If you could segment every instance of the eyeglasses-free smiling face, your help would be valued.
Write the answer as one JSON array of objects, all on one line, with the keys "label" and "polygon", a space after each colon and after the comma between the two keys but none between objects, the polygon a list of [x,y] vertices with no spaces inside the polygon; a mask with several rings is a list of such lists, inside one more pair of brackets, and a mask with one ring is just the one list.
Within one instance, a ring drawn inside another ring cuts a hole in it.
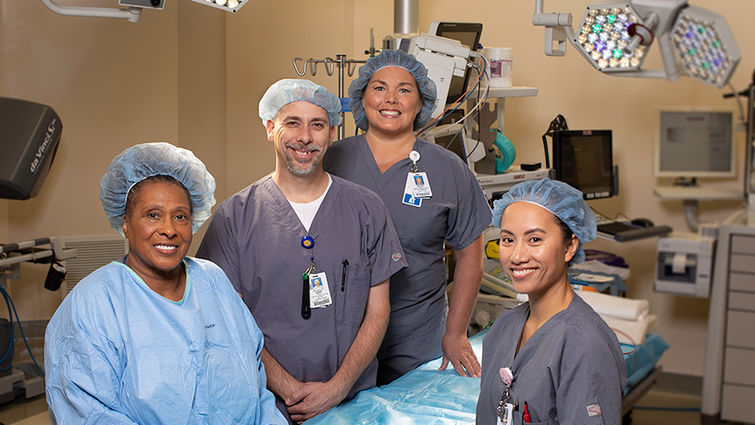
[{"label": "eyeglasses-free smiling face", "polygon": [[143,181],[133,193],[123,223],[123,231],[129,243],[128,265],[147,282],[153,278],[165,279],[181,272],[180,267],[181,261],[187,254],[192,238],[191,203],[186,191],[178,182],[160,180],[156,181]]},{"label": "eyeglasses-free smiling face", "polygon": [[413,131],[414,121],[422,106],[421,96],[414,76],[404,68],[396,66],[389,66],[376,71],[369,80],[362,97],[362,102],[369,125],[368,131],[376,131],[388,134],[401,134]]},{"label": "eyeglasses-free smiling face", "polygon": [[573,236],[568,240],[564,240],[564,234],[554,215],[541,206],[528,202],[514,202],[508,206],[504,212],[501,224],[501,235],[499,249],[499,258],[502,266],[511,279],[516,291],[537,296],[542,296],[558,283],[568,284],[566,274],[568,263],[575,254],[578,246],[578,239]]},{"label": "eyeglasses-free smiling face", "polygon": [[281,107],[274,120],[269,120],[266,124],[268,140],[274,143],[278,163],[295,176],[302,177],[310,175],[321,166],[322,159],[331,142],[335,127],[331,127],[327,112],[321,107],[306,101],[295,101]]}]

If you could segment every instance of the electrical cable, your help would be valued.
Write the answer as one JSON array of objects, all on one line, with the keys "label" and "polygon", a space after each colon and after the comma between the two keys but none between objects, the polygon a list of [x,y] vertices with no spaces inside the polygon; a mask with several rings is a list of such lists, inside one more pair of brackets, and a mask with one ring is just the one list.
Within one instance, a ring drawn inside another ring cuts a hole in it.
[{"label": "electrical cable", "polygon": [[11,317],[11,309],[13,315],[15,315],[16,320],[21,335],[27,350],[40,376],[44,377],[45,375],[42,369],[37,362],[30,348],[27,340],[24,334],[19,317],[12,299],[6,290],[0,285],[0,293],[2,293],[8,307],[9,315]]},{"label": "electrical cable", "polygon": [[9,334],[9,339],[8,346],[5,352],[0,359],[0,364],[5,363],[8,359],[8,367],[0,367],[0,370],[4,371],[8,370],[12,367],[14,354],[14,337],[13,318],[10,307],[9,300],[3,292],[3,298],[5,299],[8,310],[10,327]]},{"label": "electrical cable", "polygon": [[[483,61],[484,69],[482,72],[478,72],[478,77],[474,85],[470,88],[458,99],[444,110],[440,115],[440,116],[426,124],[426,125],[415,133],[418,138],[424,131],[433,126],[448,116],[459,108],[478,87],[481,89],[480,83],[481,83],[483,77],[488,75],[486,70],[487,64],[487,59],[483,56],[475,52],[470,52],[470,55],[475,56],[479,56]],[[469,113],[456,122],[462,122],[472,114],[481,104],[485,102],[488,96],[489,88],[489,83],[485,90],[485,94],[482,100],[476,104]],[[472,65],[476,68],[478,66]]]}]

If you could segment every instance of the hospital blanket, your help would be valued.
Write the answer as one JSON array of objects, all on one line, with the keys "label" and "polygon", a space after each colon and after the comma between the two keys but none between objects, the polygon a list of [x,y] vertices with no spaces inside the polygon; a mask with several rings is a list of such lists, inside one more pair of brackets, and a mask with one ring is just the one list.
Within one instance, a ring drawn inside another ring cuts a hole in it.
[{"label": "hospital blanket", "polygon": [[[480,378],[463,378],[457,375],[450,364],[446,371],[436,371],[441,362],[440,358],[418,367],[390,384],[361,392],[353,399],[305,422],[308,425],[346,425],[363,424],[432,425],[473,424],[475,420],[475,411],[480,388]],[[658,335],[650,334],[645,338],[645,343],[636,347],[626,344],[622,344],[628,376],[628,382],[624,392],[625,396],[632,387],[648,375],[668,347],[665,341]],[[484,331],[469,339],[478,358],[482,359],[482,338],[486,332]]]}]

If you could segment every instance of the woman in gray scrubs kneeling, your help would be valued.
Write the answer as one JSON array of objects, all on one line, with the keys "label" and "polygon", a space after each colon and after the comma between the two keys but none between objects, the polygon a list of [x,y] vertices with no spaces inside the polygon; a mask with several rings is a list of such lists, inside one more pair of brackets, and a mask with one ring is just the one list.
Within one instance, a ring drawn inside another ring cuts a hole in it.
[{"label": "woman in gray scrubs kneeling", "polygon": [[581,192],[564,183],[547,179],[520,183],[494,204],[493,224],[501,227],[499,254],[501,264],[510,277],[517,292],[527,294],[529,301],[502,315],[484,337],[481,391],[477,407],[477,424],[621,424],[622,391],[627,379],[621,348],[615,335],[605,323],[569,286],[567,271],[569,264],[584,260],[582,245],[594,239],[596,232],[595,217],[583,199]]}]

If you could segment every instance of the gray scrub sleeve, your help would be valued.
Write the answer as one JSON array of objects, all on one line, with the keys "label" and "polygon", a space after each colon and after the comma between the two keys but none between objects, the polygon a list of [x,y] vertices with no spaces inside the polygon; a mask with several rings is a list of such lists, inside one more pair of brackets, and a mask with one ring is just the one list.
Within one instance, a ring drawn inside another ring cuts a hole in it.
[{"label": "gray scrub sleeve", "polygon": [[[608,342],[608,338],[598,338],[589,334],[581,334],[565,340],[561,367],[560,382],[556,395],[556,404],[558,408],[558,418],[560,423],[571,424],[599,425],[604,424],[621,424],[622,398],[622,389],[626,381],[625,368],[616,364],[616,350]],[[593,332],[599,333],[600,329]]]},{"label": "gray scrub sleeve", "polygon": [[385,206],[380,198],[372,192],[365,189],[366,197],[370,212],[370,222],[365,226],[367,245],[366,249],[371,270],[370,285],[374,286],[388,279],[394,274],[407,266],[406,261],[399,238]]},{"label": "gray scrub sleeve", "polygon": [[490,225],[492,218],[491,209],[481,190],[478,182],[470,169],[454,156],[453,160],[457,162],[456,166],[462,168],[456,172],[457,193],[458,199],[454,206],[449,213],[447,219],[446,241],[456,250],[463,249],[479,237],[484,230]]},{"label": "gray scrub sleeve", "polygon": [[225,273],[231,282],[236,292],[242,293],[239,262],[238,245],[233,238],[236,233],[234,226],[235,222],[228,214],[224,214],[226,207],[225,201],[218,209],[212,218],[196,254],[196,257],[209,260],[218,265]]}]

